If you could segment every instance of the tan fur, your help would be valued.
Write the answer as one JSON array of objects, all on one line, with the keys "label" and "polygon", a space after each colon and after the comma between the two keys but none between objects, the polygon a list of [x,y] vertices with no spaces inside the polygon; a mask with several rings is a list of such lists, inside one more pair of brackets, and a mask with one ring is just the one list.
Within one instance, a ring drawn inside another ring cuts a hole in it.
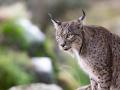
[{"label": "tan fur", "polygon": [[117,37],[119,36],[113,34],[103,27],[99,26],[89,25],[83,25],[81,20],[75,20],[73,21],[65,22],[61,22],[61,24],[56,26],[55,25],[56,31],[56,39],[58,43],[58,45],[64,49],[64,50],[69,52],[73,54],[77,57],[78,61],[78,63],[82,68],[89,76],[92,84],[86,87],[78,89],[81,90],[120,90],[120,37]]}]

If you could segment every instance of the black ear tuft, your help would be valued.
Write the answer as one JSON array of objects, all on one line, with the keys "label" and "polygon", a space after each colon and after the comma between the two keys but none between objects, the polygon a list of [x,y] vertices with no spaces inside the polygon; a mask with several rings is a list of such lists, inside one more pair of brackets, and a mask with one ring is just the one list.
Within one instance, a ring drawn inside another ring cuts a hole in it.
[{"label": "black ear tuft", "polygon": [[84,14],[78,19],[82,21],[83,19],[84,21],[84,19],[86,16],[85,12],[82,8],[82,12]]},{"label": "black ear tuft", "polygon": [[61,22],[57,20],[56,21],[50,13],[48,13],[49,18],[50,16],[51,21],[57,23],[55,24],[61,25]]},{"label": "black ear tuft", "polygon": [[48,13],[48,17],[49,15],[50,19],[53,19],[52,15],[50,14],[52,13]]}]

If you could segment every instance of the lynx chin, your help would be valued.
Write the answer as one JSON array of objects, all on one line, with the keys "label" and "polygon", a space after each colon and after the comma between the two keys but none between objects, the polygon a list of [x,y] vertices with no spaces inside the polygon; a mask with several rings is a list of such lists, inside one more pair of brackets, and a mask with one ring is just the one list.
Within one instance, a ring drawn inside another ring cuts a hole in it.
[{"label": "lynx chin", "polygon": [[78,90],[120,90],[120,37],[110,32],[105,28],[100,26],[92,25],[85,25],[84,26],[83,21],[85,17],[86,16],[84,11],[82,9],[83,14],[81,17],[75,20],[62,22],[58,20],[56,20],[50,15],[52,21],[55,29],[56,29],[56,39],[58,43],[58,44],[63,50],[75,55],[76,58],[77,56],[78,62],[78,63],[80,66],[89,76],[91,83],[90,85],[79,88]]}]

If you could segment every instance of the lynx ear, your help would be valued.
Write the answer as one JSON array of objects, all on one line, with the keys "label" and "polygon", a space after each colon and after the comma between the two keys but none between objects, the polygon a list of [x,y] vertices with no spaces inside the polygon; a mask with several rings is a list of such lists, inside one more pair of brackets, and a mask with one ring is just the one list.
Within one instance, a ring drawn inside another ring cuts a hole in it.
[{"label": "lynx ear", "polygon": [[52,15],[49,13],[48,14],[54,26],[57,27],[59,25],[61,25],[61,22],[57,20],[53,19]]},{"label": "lynx ear", "polygon": [[80,17],[79,18],[80,21],[83,21],[86,16],[85,12],[82,8],[82,13],[84,14]]}]

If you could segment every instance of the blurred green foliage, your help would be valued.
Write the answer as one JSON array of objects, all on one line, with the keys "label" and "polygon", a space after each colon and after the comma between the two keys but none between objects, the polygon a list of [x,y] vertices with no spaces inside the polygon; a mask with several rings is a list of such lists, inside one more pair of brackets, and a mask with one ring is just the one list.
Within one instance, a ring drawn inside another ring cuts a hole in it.
[{"label": "blurred green foliage", "polygon": [[[56,46],[55,40],[52,33],[54,33],[54,31],[48,30],[52,28],[49,28],[48,19],[43,19],[41,25],[40,25],[43,30],[45,32],[46,37],[45,41],[41,42],[36,42],[31,43],[30,38],[33,36],[28,36],[30,37],[26,38],[26,32],[23,27],[22,27],[16,23],[16,19],[19,19],[17,18],[14,19],[5,21],[1,23],[0,24],[0,38],[3,38],[3,41],[0,40],[0,85],[0,90],[5,90],[13,86],[18,85],[32,83],[37,78],[33,78],[33,74],[29,72],[26,70],[29,66],[31,63],[30,64],[30,59],[27,55],[27,54],[31,57],[50,57],[52,61],[53,67],[53,72],[56,85],[57,84],[61,85],[64,90],[71,90],[75,89],[79,86],[84,85],[89,83],[89,79],[88,78],[79,67],[77,64],[71,57],[67,56],[62,56],[59,54],[63,52],[59,52],[57,47]],[[73,7],[75,7],[74,9],[80,6],[85,6],[84,0],[75,0],[75,2],[72,0],[66,0],[68,1],[61,0],[59,4],[59,1],[53,8],[49,8],[51,13],[51,11],[52,11],[56,17],[62,15],[66,14],[60,12],[66,11],[69,7],[69,9],[73,9]],[[38,12],[32,13],[35,20],[35,18],[39,21],[41,17],[39,15],[43,13],[36,10],[38,9],[34,9]],[[65,65],[71,67],[67,68],[67,69],[63,67]],[[37,13],[38,14],[38,17],[34,15]],[[53,11],[56,9],[58,11]],[[45,17],[47,17],[46,14]],[[61,69],[62,66],[63,68]],[[24,50],[24,54],[23,52]]]},{"label": "blurred green foliage", "polygon": [[25,33],[23,29],[23,27],[19,26],[21,25],[16,24],[15,20],[8,20],[4,22],[1,24],[2,33],[4,36],[5,40],[5,44],[9,46],[10,45],[15,45],[19,47],[21,49],[27,49],[29,45],[29,43],[25,37],[24,33]]},{"label": "blurred green foliage", "polygon": [[[60,84],[62,84],[62,86],[63,86],[65,90],[73,90],[80,86],[88,85],[90,82],[88,77],[85,73],[80,67],[74,58],[73,58],[69,55],[70,56],[66,55],[65,56],[65,62],[64,60],[63,64],[59,65],[63,68],[60,69],[60,74],[59,79],[60,77],[59,81],[60,79]],[[61,74],[62,71],[63,74]]]},{"label": "blurred green foliage", "polygon": [[75,78],[76,82],[78,82],[81,86],[89,84],[89,78],[88,77],[83,70],[81,70],[79,65],[75,62],[71,60],[72,63],[70,65],[75,68],[71,68],[69,69],[74,78]]},{"label": "blurred green foliage", "polygon": [[25,69],[25,68],[29,67],[30,63],[29,59],[25,53],[16,52],[6,49],[2,47],[0,47],[0,90],[5,90],[15,85],[23,84],[27,84],[31,82],[32,82],[33,79],[32,74],[28,73]]},{"label": "blurred green foliage", "polygon": [[[0,41],[1,45],[0,46],[0,54],[1,52],[0,59],[0,69],[1,67],[0,74],[1,72],[0,79],[0,90],[5,90],[13,86],[21,84],[26,84],[31,82],[36,81],[36,78],[31,77],[35,74],[26,71],[25,69],[29,67],[31,61],[30,57],[50,57],[52,61],[53,67],[54,78],[56,81],[57,77],[58,67],[57,58],[55,52],[53,50],[53,46],[51,45],[52,39],[46,38],[47,39],[43,42],[34,42],[34,40],[31,44],[30,41],[26,38],[25,33],[26,33],[23,27],[18,24],[16,24],[16,20],[9,20],[2,22],[0,25],[0,34],[2,39],[4,40]],[[27,55],[31,56],[29,57],[29,59]],[[4,45],[4,49],[3,47]],[[3,81],[4,79],[4,83]]]}]

